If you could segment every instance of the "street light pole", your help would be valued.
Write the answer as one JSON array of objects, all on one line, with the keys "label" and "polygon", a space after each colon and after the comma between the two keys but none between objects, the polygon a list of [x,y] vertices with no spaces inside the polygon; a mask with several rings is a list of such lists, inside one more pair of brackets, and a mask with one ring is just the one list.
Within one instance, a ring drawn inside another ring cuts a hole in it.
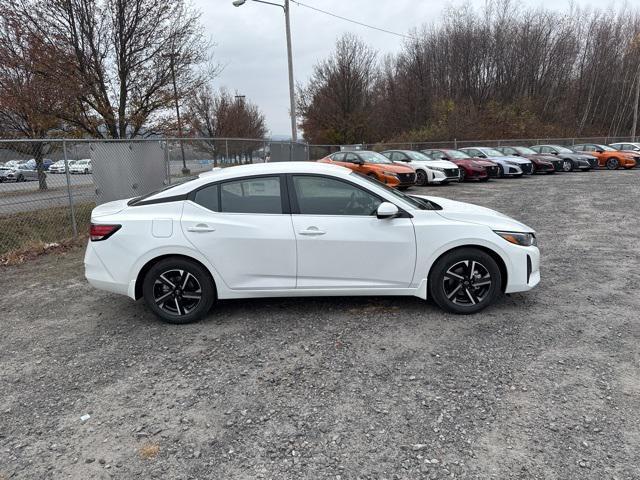
[{"label": "street light pole", "polygon": [[[295,98],[295,90],[293,72],[292,47],[291,42],[290,15],[290,4],[289,0],[284,0],[284,5],[263,0],[252,0],[252,1],[269,5],[277,6],[283,8],[285,16],[285,23],[287,47],[289,84],[290,102],[291,131],[292,141],[297,143],[296,113]],[[246,0],[233,0],[233,5],[237,7],[241,6],[246,3]]]}]

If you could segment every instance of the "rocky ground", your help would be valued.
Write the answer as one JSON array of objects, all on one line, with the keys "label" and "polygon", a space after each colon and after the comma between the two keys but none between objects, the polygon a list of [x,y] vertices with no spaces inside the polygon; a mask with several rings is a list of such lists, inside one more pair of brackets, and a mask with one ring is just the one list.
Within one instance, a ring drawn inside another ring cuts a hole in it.
[{"label": "rocky ground", "polygon": [[446,314],[415,298],[277,299],[221,302],[207,321],[185,327],[160,324],[140,302],[94,290],[83,279],[82,250],[42,257],[21,266],[0,268],[0,480],[73,478],[264,479],[635,479],[640,478],[640,318],[640,234],[640,170],[567,174],[414,190],[490,206],[517,218],[537,229],[543,257],[542,284],[532,292],[507,296],[479,315],[463,317]]}]

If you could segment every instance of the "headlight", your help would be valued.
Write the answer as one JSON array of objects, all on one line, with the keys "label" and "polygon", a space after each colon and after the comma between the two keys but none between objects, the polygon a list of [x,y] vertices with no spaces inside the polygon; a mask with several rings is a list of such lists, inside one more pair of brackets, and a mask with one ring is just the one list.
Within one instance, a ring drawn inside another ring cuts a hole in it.
[{"label": "headlight", "polygon": [[429,169],[441,172],[444,172],[444,168],[438,167],[429,166]]},{"label": "headlight", "polygon": [[499,231],[495,231],[496,234],[500,236],[504,239],[511,243],[522,246],[537,246],[537,240],[534,233],[529,233],[511,232]]},{"label": "headlight", "polygon": [[383,175],[398,178],[398,176],[397,174],[393,172],[383,171]]}]

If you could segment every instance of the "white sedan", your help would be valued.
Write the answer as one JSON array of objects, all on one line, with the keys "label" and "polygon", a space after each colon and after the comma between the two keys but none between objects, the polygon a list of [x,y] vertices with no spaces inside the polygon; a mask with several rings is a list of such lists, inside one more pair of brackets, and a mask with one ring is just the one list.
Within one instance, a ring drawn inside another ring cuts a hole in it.
[{"label": "white sedan", "polygon": [[69,165],[69,173],[74,174],[88,174],[92,173],[92,161],[89,159],[81,159]]},{"label": "white sedan", "polygon": [[429,184],[446,184],[450,182],[460,182],[460,171],[457,165],[447,160],[436,160],[420,152],[409,150],[389,150],[381,153],[391,160],[396,163],[408,164],[416,170],[416,184],[423,186]]},{"label": "white sedan", "polygon": [[304,162],[284,162],[215,169],[196,178],[145,196],[102,204],[92,211],[90,238],[84,259],[86,279],[95,287],[136,299],[144,298],[149,308],[161,319],[172,323],[189,323],[205,316],[217,300],[262,297],[383,295],[429,297],[447,311],[464,314],[477,312],[492,303],[499,294],[531,290],[539,281],[539,252],[534,231],[516,220],[486,208],[440,198],[407,195],[341,166]]}]

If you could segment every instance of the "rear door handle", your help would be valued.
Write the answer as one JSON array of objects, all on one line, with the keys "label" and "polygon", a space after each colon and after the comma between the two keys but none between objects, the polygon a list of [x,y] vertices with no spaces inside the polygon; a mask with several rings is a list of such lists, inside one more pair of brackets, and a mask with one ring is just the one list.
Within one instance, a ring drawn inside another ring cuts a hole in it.
[{"label": "rear door handle", "polygon": [[305,230],[303,230],[299,232],[300,235],[311,236],[317,236],[324,235],[326,232],[320,230],[316,227],[309,227]]},{"label": "rear door handle", "polygon": [[214,232],[215,230],[216,229],[205,224],[199,224],[192,227],[187,227],[187,231],[191,232],[200,233]]}]

